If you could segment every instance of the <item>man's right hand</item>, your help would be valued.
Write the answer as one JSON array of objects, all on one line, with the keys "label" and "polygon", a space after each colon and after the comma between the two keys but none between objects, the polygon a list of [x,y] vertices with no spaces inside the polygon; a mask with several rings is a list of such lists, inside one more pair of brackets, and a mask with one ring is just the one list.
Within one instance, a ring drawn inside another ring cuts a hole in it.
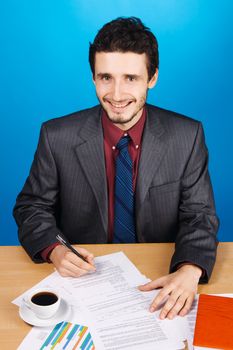
[{"label": "man's right hand", "polygon": [[71,251],[67,248],[62,245],[57,245],[52,251],[50,255],[50,259],[61,276],[66,277],[78,277],[86,274],[89,272],[94,272],[96,269],[94,263],[94,255],[87,251],[86,249],[78,247],[77,250],[87,261],[87,262],[84,261],[77,256]]}]

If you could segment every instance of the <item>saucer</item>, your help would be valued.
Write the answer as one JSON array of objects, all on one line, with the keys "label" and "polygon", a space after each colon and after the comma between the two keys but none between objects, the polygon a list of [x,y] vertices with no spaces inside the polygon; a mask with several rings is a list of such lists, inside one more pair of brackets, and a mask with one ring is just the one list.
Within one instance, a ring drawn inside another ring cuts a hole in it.
[{"label": "saucer", "polygon": [[58,310],[55,315],[54,315],[50,318],[46,319],[42,319],[37,317],[32,310],[31,310],[24,304],[21,305],[19,309],[19,314],[21,318],[22,319],[27,323],[34,326],[43,327],[52,326],[63,321],[67,320],[67,319],[70,314],[71,310],[71,306],[63,299],[61,299],[61,302]]}]

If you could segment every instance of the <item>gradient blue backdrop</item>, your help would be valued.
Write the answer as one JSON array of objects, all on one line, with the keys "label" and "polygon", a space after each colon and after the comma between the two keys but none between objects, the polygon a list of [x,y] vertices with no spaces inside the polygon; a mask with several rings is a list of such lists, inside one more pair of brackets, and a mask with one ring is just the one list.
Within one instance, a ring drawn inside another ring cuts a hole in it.
[{"label": "gradient blue backdrop", "polygon": [[97,31],[105,23],[119,16],[138,16],[158,37],[160,52],[160,68],[158,85],[150,92],[148,102],[185,114],[202,121],[205,129],[206,139],[210,154],[210,171],[214,188],[217,209],[221,222],[219,240],[232,241],[232,209],[233,187],[232,183],[233,161],[232,151],[233,147],[232,97],[233,27],[232,22],[233,2],[225,0],[220,1],[208,0],[131,0],[100,1],[88,0],[30,0],[18,1],[8,0],[0,4],[0,34],[2,38],[0,48],[0,106],[1,120],[0,147],[1,151],[0,192],[0,244],[5,245],[18,244],[16,226],[11,214],[16,196],[21,189],[28,174],[37,143],[41,123],[46,120],[97,104],[88,61],[88,48]]}]

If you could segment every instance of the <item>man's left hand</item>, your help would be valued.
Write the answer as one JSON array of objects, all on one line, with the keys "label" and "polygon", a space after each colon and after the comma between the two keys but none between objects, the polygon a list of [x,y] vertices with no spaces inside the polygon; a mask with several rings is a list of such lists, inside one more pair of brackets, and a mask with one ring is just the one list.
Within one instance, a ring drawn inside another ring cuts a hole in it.
[{"label": "man's left hand", "polygon": [[197,292],[197,288],[199,280],[202,274],[202,270],[198,266],[185,264],[181,267],[175,272],[157,279],[144,285],[138,287],[142,291],[150,291],[154,289],[161,288],[161,290],[155,298],[150,306],[150,311],[153,312],[158,309],[161,303],[168,298],[163,307],[159,315],[160,319],[168,318],[173,319],[176,315],[185,316],[190,309],[194,299]]}]

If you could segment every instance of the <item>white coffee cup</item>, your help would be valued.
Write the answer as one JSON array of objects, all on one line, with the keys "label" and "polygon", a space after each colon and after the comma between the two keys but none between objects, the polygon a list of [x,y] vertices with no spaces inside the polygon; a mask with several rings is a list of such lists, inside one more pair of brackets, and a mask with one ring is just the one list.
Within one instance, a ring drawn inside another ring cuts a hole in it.
[{"label": "white coffee cup", "polygon": [[24,302],[28,308],[30,308],[32,311],[38,318],[45,319],[49,318],[55,315],[58,310],[59,306],[60,306],[61,298],[56,291],[50,289],[42,288],[41,289],[37,289],[30,292],[27,295],[24,299]]}]

